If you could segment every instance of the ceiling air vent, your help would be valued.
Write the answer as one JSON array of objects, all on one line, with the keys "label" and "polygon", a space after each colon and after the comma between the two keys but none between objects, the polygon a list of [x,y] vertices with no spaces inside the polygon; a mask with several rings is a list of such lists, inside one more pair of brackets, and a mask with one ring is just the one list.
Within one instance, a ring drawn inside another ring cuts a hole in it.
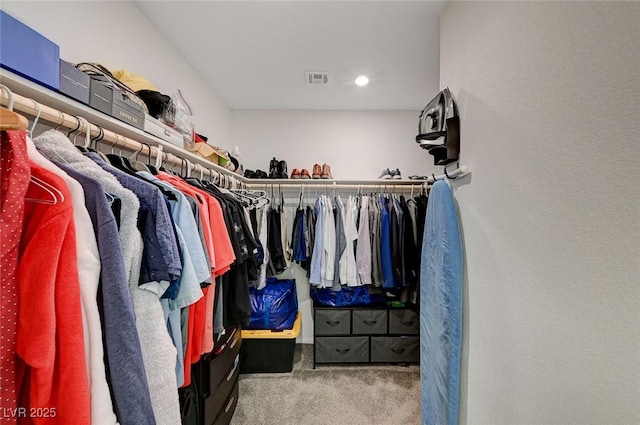
[{"label": "ceiling air vent", "polygon": [[329,85],[329,72],[305,72],[305,77],[306,85]]}]

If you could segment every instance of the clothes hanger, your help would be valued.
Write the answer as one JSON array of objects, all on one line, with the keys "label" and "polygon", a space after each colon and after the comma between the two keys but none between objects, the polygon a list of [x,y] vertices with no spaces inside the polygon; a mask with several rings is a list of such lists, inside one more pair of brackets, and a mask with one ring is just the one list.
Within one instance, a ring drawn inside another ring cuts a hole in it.
[{"label": "clothes hanger", "polygon": [[280,208],[283,209],[285,208],[284,195],[282,191],[282,188],[280,184],[278,185],[278,189],[280,196]]},{"label": "clothes hanger", "polygon": [[[80,130],[83,124],[80,117],[76,116],[74,116],[77,122],[77,126],[67,134],[67,136],[72,142],[76,148],[82,152],[86,152],[86,150],[83,145],[78,145],[77,142],[77,138],[80,132]],[[73,139],[70,138],[73,133]]]},{"label": "clothes hanger", "polygon": [[266,191],[262,190],[233,189],[229,189],[233,194],[245,199],[255,208],[259,208],[269,203]]},{"label": "clothes hanger", "polygon": [[185,157],[184,162],[185,160],[186,178],[190,178],[191,176],[192,163],[187,159]]},{"label": "clothes hanger", "polygon": [[170,154],[166,152],[161,151],[161,156],[159,170],[160,171],[173,175],[174,173],[168,169],[165,165],[166,161],[168,161],[169,157]]},{"label": "clothes hanger", "polygon": [[122,171],[126,172],[130,174],[135,174],[137,171],[130,163],[127,157],[122,156],[122,147],[118,143],[120,135],[116,134],[116,143],[120,147],[119,156],[112,153],[107,155],[110,164]]},{"label": "clothes hanger", "polygon": [[10,110],[0,106],[0,130],[27,130],[29,122],[25,117]]},{"label": "clothes hanger", "polygon": [[110,205],[114,202],[115,198],[110,194],[106,192],[104,194],[107,199],[107,201],[109,204]]},{"label": "clothes hanger", "polygon": [[200,171],[200,179],[199,179],[201,182],[204,181],[204,167],[199,164],[196,164],[196,168]]},{"label": "clothes hanger", "polygon": [[113,156],[115,148],[117,145],[118,147],[118,136],[116,133],[116,138],[115,142],[111,145],[111,153]]},{"label": "clothes hanger", "polygon": [[49,199],[35,198],[25,198],[25,201],[34,203],[38,203],[48,205],[55,205],[64,202],[64,196],[62,192],[56,188],[45,181],[37,177],[32,175],[30,179],[31,182],[46,192],[50,197]]},{"label": "clothes hanger", "polygon": [[234,194],[228,188],[229,185],[228,176],[225,174],[220,173],[219,175],[220,181],[220,185],[218,189],[223,193],[228,194]]},{"label": "clothes hanger", "polygon": [[[147,167],[152,175],[157,175],[158,173],[156,166],[151,163],[152,153],[152,151],[153,147],[148,144],[144,144],[149,148],[149,152],[147,164]],[[160,155],[156,155],[156,159],[158,156]]]},{"label": "clothes hanger", "polygon": [[182,177],[179,174],[175,169],[178,163],[177,162],[178,158],[173,155],[169,153],[167,153],[167,159],[170,163],[169,167],[171,167],[166,171],[168,172],[174,176],[178,177]]},{"label": "clothes hanger", "polygon": [[157,173],[162,164],[162,156],[163,152],[162,145],[158,145],[160,146],[154,146],[156,153],[155,157],[154,166],[153,166]]},{"label": "clothes hanger", "polygon": [[180,177],[185,178],[186,174],[185,170],[186,162],[185,162],[186,160],[182,158],[178,158],[180,159],[181,166],[180,164],[180,171],[179,173]]},{"label": "clothes hanger", "polygon": [[[93,149],[97,151],[97,144],[104,139],[104,134],[105,136],[104,130],[101,126],[97,125],[99,133],[95,137],[90,139],[91,144],[90,149]],[[92,147],[95,146],[95,148]]]},{"label": "clothes hanger", "polygon": [[242,202],[244,206],[252,208],[256,206],[258,202],[258,198],[251,195],[244,189],[230,189],[230,193],[231,193],[241,202]]},{"label": "clothes hanger", "polygon": [[83,146],[82,146],[85,150],[86,151],[90,148],[91,144],[91,125],[88,120],[82,117],[78,117],[78,119],[82,121],[84,128],[85,126],[85,142]]},{"label": "clothes hanger", "polygon": [[60,128],[63,124],[65,120],[64,117],[64,113],[58,110],[57,109],[58,117],[59,117],[58,124],[54,129],[55,131],[59,131]]},{"label": "clothes hanger", "polygon": [[[137,151],[133,154],[129,158],[131,166],[137,171],[143,171],[150,172],[150,171],[146,164],[138,160],[138,155],[142,152],[145,145],[150,148],[148,144],[142,143],[140,145],[140,150]],[[149,154],[150,156],[150,151]]]},{"label": "clothes hanger", "polygon": [[300,187],[299,198],[298,209],[301,209],[302,205],[302,203],[304,192],[304,186],[301,185]]},{"label": "clothes hanger", "polygon": [[77,123],[76,127],[67,133],[67,138],[70,138],[72,133],[76,132],[79,129],[81,125],[81,121],[79,120],[77,116],[73,116]]},{"label": "clothes hanger", "polygon": [[30,137],[33,137],[33,132],[34,132],[39,119],[41,114],[41,108],[40,104],[35,101],[36,100],[30,99],[32,100],[37,111],[37,113],[31,126],[27,133]]},{"label": "clothes hanger", "polygon": [[7,108],[0,107],[0,130],[25,130],[28,128],[29,124],[28,120],[23,116],[13,111],[13,93],[6,85],[0,85],[0,88],[6,92],[8,97]]},{"label": "clothes hanger", "polygon": [[105,136],[104,129],[100,126],[98,124],[99,133],[98,135],[91,139],[90,143],[91,142],[95,147],[90,147],[88,150],[92,152],[96,153],[102,158],[105,163],[109,163],[109,159],[108,159],[107,155],[106,155],[98,149],[98,143],[104,139],[104,134]]}]

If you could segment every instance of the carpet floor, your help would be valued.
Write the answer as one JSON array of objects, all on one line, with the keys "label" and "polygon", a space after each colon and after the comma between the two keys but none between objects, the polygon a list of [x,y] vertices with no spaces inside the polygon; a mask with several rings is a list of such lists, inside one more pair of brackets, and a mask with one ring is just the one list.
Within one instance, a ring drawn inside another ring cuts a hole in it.
[{"label": "carpet floor", "polygon": [[313,344],[296,345],[294,357],[294,369],[291,373],[269,374],[242,374],[239,378],[239,399],[231,425],[405,425],[420,424],[420,377],[419,366],[381,366],[377,365],[351,366],[337,365],[312,367]]}]

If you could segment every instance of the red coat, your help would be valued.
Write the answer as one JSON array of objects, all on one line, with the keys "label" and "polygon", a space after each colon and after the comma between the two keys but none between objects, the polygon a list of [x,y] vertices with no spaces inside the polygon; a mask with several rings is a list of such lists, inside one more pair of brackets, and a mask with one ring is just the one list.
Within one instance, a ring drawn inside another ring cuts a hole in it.
[{"label": "red coat", "polygon": [[[76,238],[70,194],[65,184],[59,177],[35,164],[31,164],[32,176],[45,182],[59,191],[58,202],[54,205],[30,201],[25,202],[24,226],[18,263],[18,327],[16,349],[18,360],[17,381],[20,405],[27,407],[26,416],[18,419],[20,424],[58,424],[71,425],[90,424],[90,395],[84,348],[83,326],[77,265]],[[32,182],[27,192],[27,199],[51,200],[53,196]]]}]

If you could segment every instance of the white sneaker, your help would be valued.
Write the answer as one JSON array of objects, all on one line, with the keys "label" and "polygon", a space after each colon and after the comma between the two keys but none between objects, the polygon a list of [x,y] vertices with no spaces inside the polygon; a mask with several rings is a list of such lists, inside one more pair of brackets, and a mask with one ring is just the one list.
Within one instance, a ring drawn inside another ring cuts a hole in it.
[{"label": "white sneaker", "polygon": [[397,179],[401,179],[401,173],[399,169],[395,169],[395,170],[390,171],[390,178]]}]

